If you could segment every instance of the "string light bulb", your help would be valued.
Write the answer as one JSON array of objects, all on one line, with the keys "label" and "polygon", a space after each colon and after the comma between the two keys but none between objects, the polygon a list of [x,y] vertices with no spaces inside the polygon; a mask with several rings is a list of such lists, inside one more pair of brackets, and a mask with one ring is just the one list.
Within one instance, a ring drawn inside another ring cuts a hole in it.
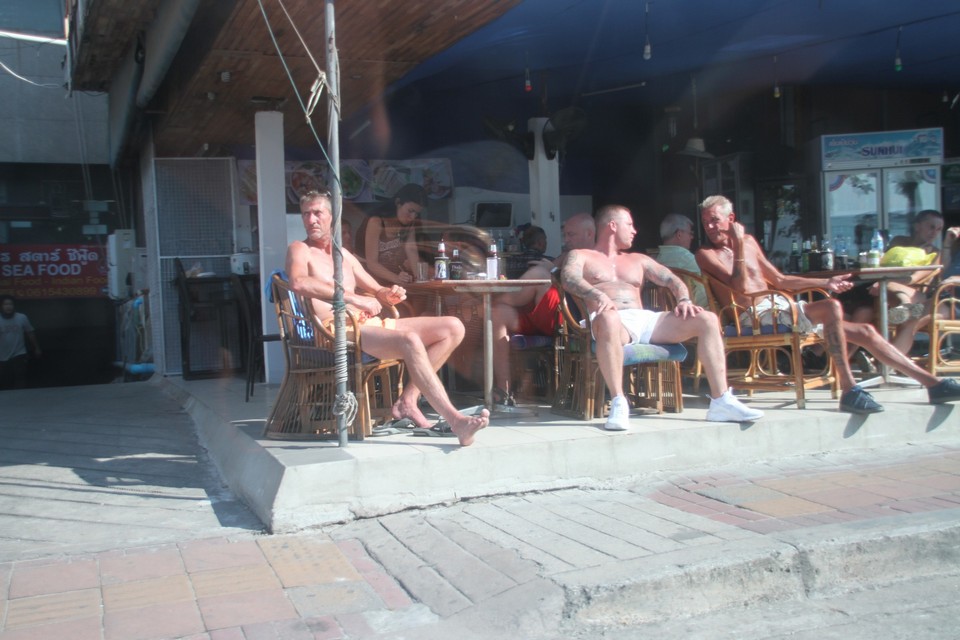
[{"label": "string light bulb", "polygon": [[779,99],[781,96],[781,92],[778,81],[777,65],[778,61],[778,57],[775,55],[773,60],[774,66],[774,80],[773,95],[775,99]]},{"label": "string light bulb", "polygon": [[530,74],[529,63],[529,56],[526,52],[526,61],[524,77],[524,91],[528,93],[532,91],[532,86]]},{"label": "string light bulb", "polygon": [[898,29],[895,54],[894,67],[895,71],[898,72],[902,71],[902,62],[900,50],[900,45],[902,30],[902,25]]},{"label": "string light bulb", "polygon": [[650,2],[646,2],[645,7],[645,42],[642,56],[644,60],[650,60],[652,56],[652,49],[649,37],[649,10]]}]

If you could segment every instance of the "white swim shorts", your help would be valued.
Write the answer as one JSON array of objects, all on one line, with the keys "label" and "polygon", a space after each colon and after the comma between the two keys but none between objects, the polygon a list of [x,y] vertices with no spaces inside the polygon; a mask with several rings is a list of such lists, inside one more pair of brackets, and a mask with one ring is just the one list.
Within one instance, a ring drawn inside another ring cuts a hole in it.
[{"label": "white swim shorts", "polygon": [[[625,309],[618,311],[622,323],[630,335],[631,339],[628,344],[649,344],[653,330],[659,317],[666,312],[658,312],[645,309]],[[590,315],[591,323],[596,315],[594,311]]]}]

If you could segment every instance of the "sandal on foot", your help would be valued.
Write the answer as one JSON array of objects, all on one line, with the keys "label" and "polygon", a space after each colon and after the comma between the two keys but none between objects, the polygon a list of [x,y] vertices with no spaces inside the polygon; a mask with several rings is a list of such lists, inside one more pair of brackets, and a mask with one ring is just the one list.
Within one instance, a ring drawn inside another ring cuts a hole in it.
[{"label": "sandal on foot", "polygon": [[417,428],[412,431],[414,436],[431,437],[457,437],[455,433],[453,433],[449,424],[443,420],[439,420],[433,427],[427,428]]},{"label": "sandal on foot", "polygon": [[374,437],[410,433],[415,427],[415,423],[410,418],[401,418],[392,420],[376,426],[371,431],[370,437]]}]

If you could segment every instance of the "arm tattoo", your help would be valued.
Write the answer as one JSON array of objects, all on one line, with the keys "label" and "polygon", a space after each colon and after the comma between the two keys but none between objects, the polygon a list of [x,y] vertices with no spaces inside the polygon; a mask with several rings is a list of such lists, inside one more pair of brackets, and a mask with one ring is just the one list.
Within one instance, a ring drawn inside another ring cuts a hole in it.
[{"label": "arm tattoo", "polygon": [[673,295],[676,301],[685,298],[689,300],[690,298],[688,289],[684,282],[678,277],[668,268],[659,263],[655,263],[647,267],[647,274],[651,282],[658,285],[666,287]]},{"label": "arm tattoo", "polygon": [[583,278],[584,264],[584,259],[574,251],[570,253],[561,273],[562,278],[561,282],[565,290],[572,294],[585,300],[592,295],[598,295],[601,293]]}]

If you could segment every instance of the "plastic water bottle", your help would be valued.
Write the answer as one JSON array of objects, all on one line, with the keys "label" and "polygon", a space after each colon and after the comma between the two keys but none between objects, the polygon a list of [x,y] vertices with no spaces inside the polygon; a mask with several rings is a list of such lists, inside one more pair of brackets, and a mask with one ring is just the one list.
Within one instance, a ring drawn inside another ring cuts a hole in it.
[{"label": "plastic water bottle", "polygon": [[875,229],[870,244],[870,248],[868,254],[868,267],[880,267],[880,261],[884,251],[884,241],[879,229]]},{"label": "plastic water bottle", "polygon": [[489,248],[489,253],[486,259],[487,280],[497,280],[499,277],[497,243],[492,243]]}]

